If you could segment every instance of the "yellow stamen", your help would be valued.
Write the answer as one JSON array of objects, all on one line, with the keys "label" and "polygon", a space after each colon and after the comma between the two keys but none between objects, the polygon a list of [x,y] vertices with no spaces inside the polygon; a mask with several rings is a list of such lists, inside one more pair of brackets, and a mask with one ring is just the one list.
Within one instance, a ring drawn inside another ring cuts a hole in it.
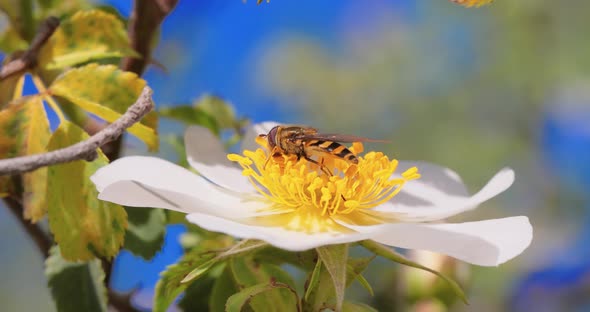
[{"label": "yellow stamen", "polygon": [[452,2],[457,3],[463,6],[468,7],[479,7],[490,3],[494,0],[451,0]]},{"label": "yellow stamen", "polygon": [[[336,173],[331,176],[326,174],[316,165],[302,158],[298,161],[296,155],[286,155],[274,156],[269,154],[265,138],[257,138],[256,142],[263,147],[253,151],[245,150],[242,155],[234,154],[228,155],[228,159],[239,164],[243,169],[242,174],[247,177],[259,193],[271,202],[269,209],[282,213],[272,216],[265,216],[263,221],[276,226],[278,225],[291,229],[309,232],[341,230],[335,219],[357,224],[365,224],[369,222],[391,222],[391,218],[388,218],[372,209],[390,200],[400,192],[404,184],[421,176],[415,166],[398,175],[394,175],[398,165],[398,160],[390,160],[382,152],[369,152],[363,157],[358,157],[358,165],[333,157],[325,158],[323,164],[331,172]],[[356,153],[363,151],[363,144],[355,143],[351,149]]]}]

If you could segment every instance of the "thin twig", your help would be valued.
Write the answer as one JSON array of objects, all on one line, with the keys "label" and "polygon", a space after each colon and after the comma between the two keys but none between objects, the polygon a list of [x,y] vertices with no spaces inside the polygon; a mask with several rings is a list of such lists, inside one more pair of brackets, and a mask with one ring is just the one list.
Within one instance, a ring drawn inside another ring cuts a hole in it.
[{"label": "thin twig", "polygon": [[[157,33],[158,28],[163,21],[174,8],[179,0],[136,0],[128,22],[128,36],[130,41],[131,47],[141,55],[141,58],[127,57],[121,61],[120,66],[122,70],[133,72],[141,76],[152,59],[151,57],[154,39]],[[119,158],[122,145],[122,139],[120,138],[103,147],[104,154],[112,161]]]},{"label": "thin twig", "polygon": [[[179,0],[135,0],[133,9],[128,24],[128,35],[132,48],[140,54],[142,58],[135,58],[127,57],[122,60],[120,66],[122,70],[134,72],[139,76],[142,75],[151,59],[153,43],[154,38],[161,23],[166,18],[176,5]],[[118,297],[109,287],[109,304],[113,306],[120,311],[132,311],[136,310],[129,304],[129,297]],[[122,147],[122,137],[105,146],[105,154],[111,161],[118,158]],[[106,275],[104,281],[109,281],[112,273],[111,264],[107,262],[102,264]],[[110,286],[108,282],[105,285]]]},{"label": "thin twig", "polygon": [[146,86],[143,90],[137,101],[118,119],[102,130],[86,140],[65,148],[41,154],[20,157],[2,160],[0,160],[0,175],[8,175],[19,174],[31,171],[41,167],[79,160],[94,160],[97,156],[97,148],[118,138],[123,132],[141,119],[146,114],[153,109],[154,105],[151,98],[152,90]]},{"label": "thin twig", "polygon": [[27,50],[18,57],[5,64],[0,70],[0,81],[12,76],[22,73],[36,66],[37,62],[37,55],[41,48],[56,30],[60,23],[58,18],[50,16],[41,24],[37,33],[33,39],[28,50]]},{"label": "thin twig", "polygon": [[133,72],[139,75],[141,75],[150,61],[151,60],[152,44],[155,35],[160,25],[166,16],[171,12],[178,2],[178,0],[144,0],[140,1],[135,1],[133,10],[130,16],[128,30],[128,35],[130,39],[131,47],[141,55],[141,58],[128,57],[123,59],[120,67],[124,70]]},{"label": "thin twig", "polygon": [[126,294],[121,294],[116,292],[109,287],[107,290],[108,299],[108,303],[118,311],[121,312],[136,312],[140,311],[132,305],[130,300],[133,294],[133,292]]}]

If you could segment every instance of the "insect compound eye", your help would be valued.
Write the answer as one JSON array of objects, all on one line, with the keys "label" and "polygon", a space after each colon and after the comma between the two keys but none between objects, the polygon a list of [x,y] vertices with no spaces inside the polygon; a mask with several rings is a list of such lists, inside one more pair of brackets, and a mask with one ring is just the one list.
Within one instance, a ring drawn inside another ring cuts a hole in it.
[{"label": "insect compound eye", "polygon": [[267,138],[268,142],[270,147],[273,148],[276,146],[276,142],[277,138],[276,137],[278,129],[278,126],[274,126],[269,132]]}]

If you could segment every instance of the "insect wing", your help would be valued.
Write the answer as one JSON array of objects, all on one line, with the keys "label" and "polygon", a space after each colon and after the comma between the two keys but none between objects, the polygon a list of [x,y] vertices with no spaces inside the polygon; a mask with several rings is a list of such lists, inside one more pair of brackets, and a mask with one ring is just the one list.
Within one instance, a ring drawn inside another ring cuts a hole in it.
[{"label": "insect wing", "polygon": [[298,136],[297,139],[306,140],[318,140],[338,142],[346,143],[359,142],[371,142],[386,143],[390,142],[386,140],[381,140],[355,136],[351,135],[333,134],[329,134],[315,133],[317,134],[304,135]]}]

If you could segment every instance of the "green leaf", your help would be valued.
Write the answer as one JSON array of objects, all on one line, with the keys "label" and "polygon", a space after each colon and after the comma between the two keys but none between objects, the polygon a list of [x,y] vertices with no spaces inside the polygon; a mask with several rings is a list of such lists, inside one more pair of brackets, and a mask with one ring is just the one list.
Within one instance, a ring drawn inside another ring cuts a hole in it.
[{"label": "green leaf", "polygon": [[202,108],[193,106],[178,106],[174,107],[164,107],[159,110],[159,114],[164,117],[176,120],[188,125],[200,125],[209,129],[216,135],[219,135],[220,129],[218,125],[217,120],[211,115],[203,110]]},{"label": "green leaf", "polygon": [[166,214],[164,210],[152,208],[130,207],[125,207],[128,217],[128,225],[125,237],[124,248],[128,250],[135,255],[140,256],[149,261],[161,248],[164,241],[165,228],[166,224]]},{"label": "green leaf", "polygon": [[[49,92],[53,95],[64,98],[88,112],[93,114],[109,122],[115,121],[135,102],[146,84],[145,80],[139,78],[136,74],[119,70],[117,66],[90,64],[85,66],[67,71],[53,82],[49,88]],[[145,142],[150,150],[157,150],[158,146],[157,125],[157,116],[156,112],[151,112],[139,122],[126,130]]]},{"label": "green leaf", "polygon": [[364,277],[361,273],[356,276],[356,280],[360,283],[363,288],[365,288],[370,295],[370,296],[374,296],[374,292],[373,289],[370,284]]},{"label": "green leaf", "polygon": [[316,289],[317,286],[320,280],[322,261],[318,259],[314,268],[306,285],[306,289],[305,291],[304,298],[306,301],[309,300],[312,290]]},{"label": "green leaf", "polygon": [[[93,174],[100,168],[108,164],[108,160],[101,151],[97,149],[98,155],[96,160],[88,162],[82,160],[48,167],[47,175],[51,182],[47,187],[49,227],[59,245],[64,258],[70,260],[86,260],[98,257],[111,258],[117,253],[123,242],[127,221],[126,211],[121,206],[97,199],[98,193],[95,187],[89,178]],[[63,121],[51,138],[47,150],[54,150],[72,145],[89,137],[84,131],[68,121]]]},{"label": "green leaf", "polygon": [[[325,264],[321,262],[323,258],[320,256],[318,263],[310,275],[306,283],[305,296],[305,310],[310,310],[315,311],[325,309],[337,309],[337,299],[334,282],[331,273],[326,269],[317,269],[321,266],[325,268]],[[346,281],[345,288],[349,286],[355,279],[357,280],[372,293],[372,289],[360,274],[374,258],[375,257],[355,258],[348,258],[346,265],[345,274]],[[336,257],[341,257],[337,254],[343,252],[342,250],[334,252],[329,250],[326,253],[332,253]],[[321,247],[324,248],[332,248],[336,246]]]},{"label": "green leaf", "polygon": [[257,250],[266,247],[268,244],[262,241],[254,240],[243,240],[238,243],[230,248],[230,249],[219,254],[214,258],[209,261],[204,263],[196,268],[187,275],[181,282],[184,283],[191,281],[198,278],[203,274],[207,272],[212,266],[219,262],[228,258],[233,257],[239,255],[243,255]]},{"label": "green leaf", "polygon": [[390,260],[404,265],[423,270],[427,271],[436,275],[448,283],[451,288],[458,297],[466,304],[468,304],[466,297],[462,289],[457,282],[448,277],[441,273],[429,268],[412,261],[406,258],[402,255],[396,252],[392,249],[370,240],[361,241],[361,245],[367,249],[375,254],[383,257]]},{"label": "green leaf", "polygon": [[139,54],[132,49],[127,34],[125,27],[121,21],[114,15],[101,10],[90,10],[76,13],[67,20],[63,21],[39,52],[39,66],[47,70],[59,69],[95,60],[117,57],[132,56],[139,57]]},{"label": "green leaf", "polygon": [[61,257],[60,249],[55,246],[51,248],[49,257],[45,263],[45,274],[48,280],[49,287],[56,306],[56,310],[63,312],[70,312],[85,311],[94,312],[107,311],[107,299],[106,295],[107,291],[104,285],[104,281],[105,275],[102,269],[100,261],[96,259],[88,262],[69,262]]},{"label": "green leaf", "polygon": [[379,311],[365,304],[347,301],[346,300],[343,304],[342,312],[376,312]]},{"label": "green leaf", "polygon": [[[226,307],[226,312],[240,312],[245,305],[254,298],[259,295],[265,292],[268,292],[275,289],[282,288],[289,290],[290,288],[288,285],[277,282],[273,282],[272,279],[270,283],[263,283],[248,287],[233,295],[227,300]],[[269,306],[266,311],[272,310],[271,306]]]},{"label": "green leaf", "polygon": [[[336,294],[333,281],[329,272],[323,268],[320,273],[312,272],[307,283],[305,299],[305,310],[317,311],[327,308],[332,309],[336,309]],[[361,273],[376,256],[371,257],[355,258],[349,258],[346,265],[346,288],[355,280],[358,280],[369,292],[372,296],[373,292],[372,289],[366,280],[362,277]],[[315,273],[319,275],[318,277],[314,277]],[[321,264],[321,258],[317,261]]]},{"label": "green leaf", "polygon": [[[0,136],[0,158],[5,158],[36,154],[45,152],[51,134],[48,121],[41,98],[37,96],[29,96],[15,101],[4,110],[0,112],[0,129],[2,129]],[[23,174],[22,179],[24,217],[36,222],[42,218],[46,212],[46,205],[47,168],[41,168],[34,171]]]},{"label": "green leaf", "polygon": [[165,312],[175,298],[183,292],[191,283],[182,283],[186,276],[190,273],[197,267],[209,262],[217,256],[216,250],[227,247],[225,240],[218,240],[216,241],[208,241],[207,247],[200,246],[188,252],[175,264],[168,266],[160,275],[160,279],[156,284],[154,300],[154,311]]},{"label": "green leaf", "polygon": [[209,300],[209,312],[224,312],[227,300],[230,296],[239,291],[234,281],[231,270],[229,266],[225,266],[225,267],[221,275],[215,280]]},{"label": "green leaf", "polygon": [[208,261],[215,255],[200,252],[186,254],[180,261],[173,265],[167,267],[160,275],[160,279],[156,285],[154,301],[154,312],[165,312],[170,305],[190,284],[186,283],[181,283],[182,279],[193,269],[195,265],[199,265]]},{"label": "green leaf", "polygon": [[[297,311],[298,299],[294,293],[294,283],[290,275],[283,270],[278,266],[266,263],[259,263],[255,261],[250,257],[235,257],[230,260],[230,266],[234,279],[241,291],[253,286],[260,284],[279,284],[286,285],[284,288],[262,293],[251,299],[250,306],[254,311]],[[230,305],[229,299],[225,309],[227,310]]]},{"label": "green leaf", "polygon": [[315,250],[310,250],[298,252],[293,252],[280,249],[272,246],[268,246],[254,254],[254,258],[259,262],[265,262],[274,264],[278,265],[289,264],[298,267],[305,271],[310,271],[315,267],[316,263],[317,254]]},{"label": "green leaf", "polygon": [[346,278],[348,254],[348,244],[340,244],[338,245],[334,245],[324,246],[316,248],[323,265],[329,273],[332,279],[334,286],[336,298],[336,310],[339,311],[342,309],[342,304],[346,287]]},{"label": "green leaf", "polygon": [[236,116],[233,106],[220,97],[213,95],[206,94],[202,96],[195,102],[194,107],[198,108],[209,115],[213,117],[216,121],[220,129],[235,128],[237,123]]},{"label": "green leaf", "polygon": [[209,274],[198,282],[193,283],[185,289],[185,293],[177,304],[184,311],[209,311],[209,298],[211,295],[213,287],[217,280],[217,277],[212,276],[212,274]]},{"label": "green leaf", "polygon": [[[186,153],[186,147],[182,136],[174,134],[170,134],[163,137],[161,137],[163,142],[171,146],[177,157],[176,163],[182,167],[189,168],[190,166],[187,160]],[[185,219],[186,214],[180,212],[179,216],[181,216],[182,222],[186,222]]]},{"label": "green leaf", "polygon": [[[304,303],[304,311],[320,311],[327,309],[335,310],[335,295],[334,284],[329,272],[325,269],[321,269],[319,273],[319,277],[317,282],[314,282],[315,286],[312,288],[308,281]],[[314,273],[313,271],[308,279],[310,282]],[[321,263],[320,258],[317,262]]]},{"label": "green leaf", "polygon": [[347,288],[355,279],[368,291],[371,296],[375,296],[372,288],[366,279],[361,274],[368,266],[375,257],[374,255],[370,257],[356,258],[349,258],[347,266]]}]

